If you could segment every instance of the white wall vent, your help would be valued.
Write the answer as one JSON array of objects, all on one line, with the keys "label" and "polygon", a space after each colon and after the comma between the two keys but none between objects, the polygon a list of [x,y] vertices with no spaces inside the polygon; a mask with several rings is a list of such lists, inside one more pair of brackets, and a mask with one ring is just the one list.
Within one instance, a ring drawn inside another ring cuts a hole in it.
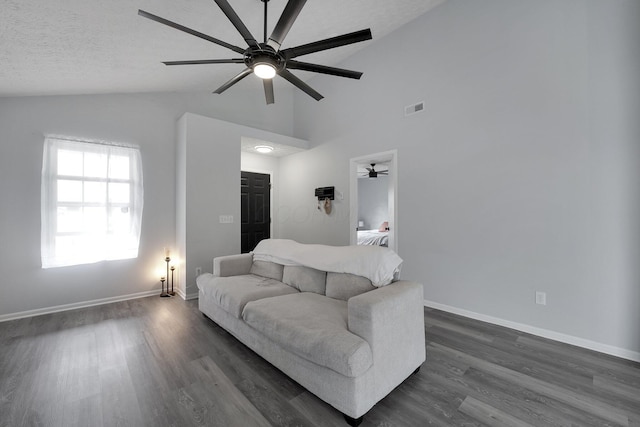
[{"label": "white wall vent", "polygon": [[405,116],[408,116],[424,111],[424,101],[420,102],[412,105],[406,106],[404,110],[405,112]]}]

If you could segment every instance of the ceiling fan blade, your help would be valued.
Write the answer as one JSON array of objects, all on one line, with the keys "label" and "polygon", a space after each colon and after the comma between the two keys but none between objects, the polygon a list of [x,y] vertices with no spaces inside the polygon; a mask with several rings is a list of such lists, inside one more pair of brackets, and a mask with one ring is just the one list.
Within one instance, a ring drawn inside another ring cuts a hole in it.
[{"label": "ceiling fan blade", "polygon": [[173,61],[169,61],[163,62],[166,66],[181,65],[189,65],[212,64],[216,64],[239,63],[244,63],[244,59],[220,59],[198,60],[191,60]]},{"label": "ceiling fan blade", "polygon": [[220,94],[253,72],[252,68],[247,68],[241,72],[228,81],[213,92],[213,93]]},{"label": "ceiling fan blade", "polygon": [[296,19],[306,2],[306,0],[289,0],[272,33],[267,42],[268,45],[278,51],[284,39],[288,33]]},{"label": "ceiling fan blade", "polygon": [[317,101],[319,101],[324,98],[323,96],[301,80],[286,69],[278,73],[280,76],[284,78],[297,87],[312,97]]},{"label": "ceiling fan blade", "polygon": [[288,60],[287,63],[287,68],[313,72],[326,74],[355,79],[360,79],[363,73],[344,69],[309,63],[292,60]]},{"label": "ceiling fan blade", "polygon": [[186,27],[153,14],[139,9],[138,14],[141,16],[184,32],[219,45],[234,51],[241,54],[244,54],[245,50],[237,46],[232,45],[223,41]]},{"label": "ceiling fan blade", "polygon": [[247,43],[250,47],[259,48],[259,44],[252,35],[251,33],[231,6],[226,0],[214,0],[223,12],[242,36]]},{"label": "ceiling fan blade", "polygon": [[372,39],[372,34],[370,29],[366,29],[330,38],[299,46],[282,50],[281,53],[288,59],[320,51],[334,48],[364,41]]},{"label": "ceiling fan blade", "polygon": [[272,104],[274,104],[275,100],[274,95],[273,80],[271,79],[263,79],[263,83],[265,94],[266,101],[267,105]]}]

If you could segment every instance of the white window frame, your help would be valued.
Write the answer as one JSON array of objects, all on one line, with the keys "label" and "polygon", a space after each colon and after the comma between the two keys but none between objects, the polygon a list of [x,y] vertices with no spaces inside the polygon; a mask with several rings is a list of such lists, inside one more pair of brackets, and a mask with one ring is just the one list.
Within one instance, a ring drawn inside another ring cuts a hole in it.
[{"label": "white window frame", "polygon": [[[138,253],[143,205],[143,181],[140,149],[136,146],[103,142],[84,141],[55,137],[45,137],[43,154],[41,216],[41,248],[42,268],[47,268],[86,264],[109,260],[137,258]],[[82,173],[78,175],[60,175],[58,167],[58,154],[60,150],[82,153]],[[83,225],[80,229],[73,231],[61,231],[58,226],[59,208],[80,209]],[[60,201],[58,195],[59,181],[82,183],[82,201]],[[99,154],[106,157],[106,176],[101,177],[91,176],[91,172],[86,169],[85,154]],[[129,161],[129,178],[114,177],[111,173],[109,166],[112,156],[127,157]],[[114,201],[109,198],[110,185],[128,184],[128,201]],[[87,193],[84,188],[89,183],[104,183],[104,195],[100,193],[101,201],[89,201],[85,199]],[[104,220],[97,229],[89,227],[85,209],[104,209]],[[126,231],[114,231],[114,208],[128,215]],[[66,238],[74,243],[65,249],[64,245],[58,244],[60,238]]]}]

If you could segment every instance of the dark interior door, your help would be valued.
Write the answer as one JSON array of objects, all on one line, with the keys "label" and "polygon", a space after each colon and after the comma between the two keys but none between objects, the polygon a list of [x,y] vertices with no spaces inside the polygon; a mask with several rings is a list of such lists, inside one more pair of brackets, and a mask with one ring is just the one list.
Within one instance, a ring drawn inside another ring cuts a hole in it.
[{"label": "dark interior door", "polygon": [[241,173],[241,253],[247,253],[252,251],[259,241],[270,237],[270,175],[243,171]]}]

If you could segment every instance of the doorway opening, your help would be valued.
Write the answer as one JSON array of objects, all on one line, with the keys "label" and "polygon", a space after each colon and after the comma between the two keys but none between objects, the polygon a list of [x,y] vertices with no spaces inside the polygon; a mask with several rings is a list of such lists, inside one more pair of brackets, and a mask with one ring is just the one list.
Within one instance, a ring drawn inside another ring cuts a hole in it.
[{"label": "doorway opening", "polygon": [[[387,246],[398,253],[397,187],[397,150],[371,154],[350,159],[350,244],[355,245],[360,244],[374,244]],[[363,199],[363,197],[375,197],[379,199]],[[371,173],[372,169],[376,173]]]},{"label": "doorway opening", "polygon": [[270,238],[271,234],[271,178],[270,174],[259,173],[246,171],[241,171],[241,253],[247,253],[253,250],[261,240]]}]

